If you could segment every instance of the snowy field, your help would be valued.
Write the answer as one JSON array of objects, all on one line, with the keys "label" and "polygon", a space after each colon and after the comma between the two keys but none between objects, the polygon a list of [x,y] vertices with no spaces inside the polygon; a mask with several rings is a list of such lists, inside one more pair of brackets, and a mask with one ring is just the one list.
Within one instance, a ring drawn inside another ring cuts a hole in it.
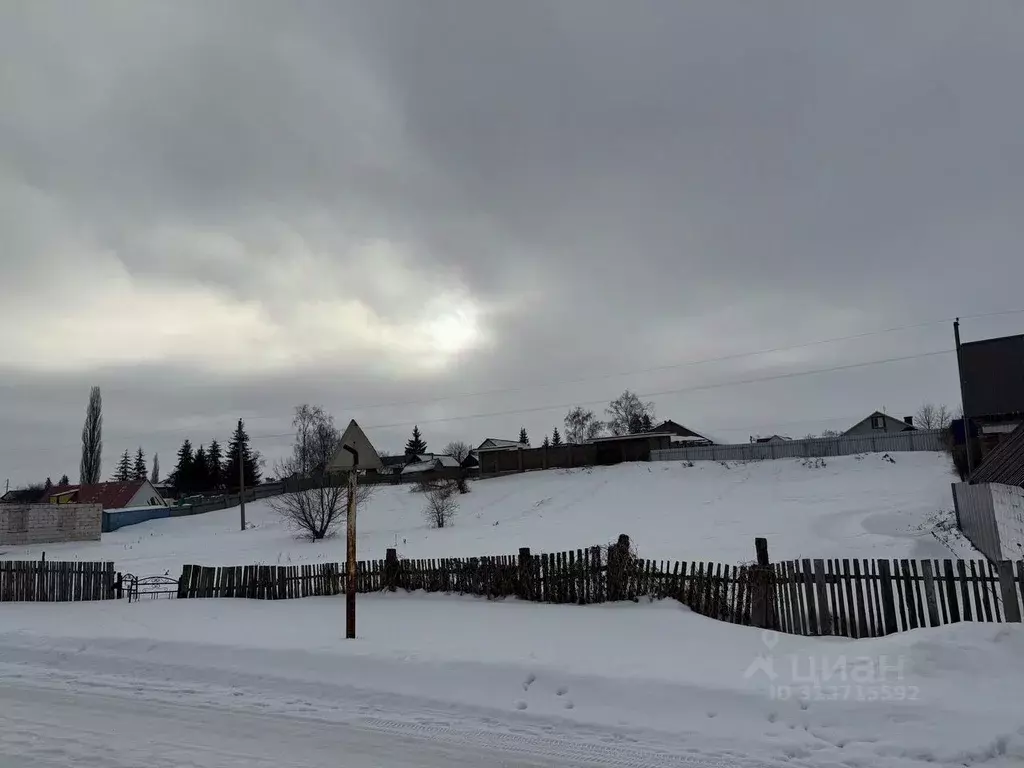
[{"label": "snowy field", "polygon": [[1024,631],[1019,625],[963,624],[862,641],[773,635],[700,617],[674,602],[568,607],[434,595],[397,593],[359,597],[359,640],[343,641],[343,597],[269,602],[234,600],[152,600],[139,603],[3,604],[0,613],[0,767],[74,766],[117,768],[339,766],[350,768],[533,766],[644,768],[662,766],[900,768],[929,765],[1007,768],[1024,762],[1024,662]]},{"label": "snowy field", "polygon": [[[939,558],[978,555],[960,539],[946,544],[931,534],[939,517],[952,518],[949,458],[935,453],[897,453],[892,464],[878,454],[830,458],[824,466],[808,466],[799,459],[744,463],[637,463],[583,470],[535,472],[470,483],[471,493],[459,497],[461,508],[452,528],[432,531],[422,517],[423,497],[404,486],[383,486],[359,512],[359,557],[382,560],[388,547],[396,546],[402,556],[416,558],[514,554],[524,545],[539,553],[609,543],[621,533],[629,533],[642,557],[656,559],[697,559],[736,563],[752,560],[754,537],[767,536],[772,558],[819,557]],[[119,570],[140,574],[179,574],[184,563],[212,565],[281,564],[344,560],[344,538],[314,544],[297,540],[263,500],[247,505],[247,518],[253,528],[241,533],[237,507],[193,517],[153,521],[103,535],[102,542],[5,548],[3,559],[36,559],[44,549],[49,559],[113,560]]]},{"label": "snowy field", "polygon": [[[345,641],[343,597],[282,601],[144,599],[141,603],[0,604],[0,768],[49,768],[66,765],[117,768],[421,767],[668,768],[908,768],[928,765],[1003,768],[1024,764],[1024,626],[962,623],[871,640],[785,636],[727,624],[694,614],[674,601],[562,606],[399,592],[359,596],[358,640]],[[379,558],[390,545],[411,558],[572,549],[630,533],[644,557],[748,561],[755,535],[768,536],[772,557],[942,557],[974,553],[961,542],[931,535],[949,502],[950,471],[944,456],[918,453],[837,458],[817,467],[795,460],[739,464],[632,464],[590,470],[539,472],[473,483],[452,529],[430,530],[421,517],[422,497],[402,487],[382,488],[360,513],[361,556]],[[299,542],[263,502],[247,506],[250,530],[238,531],[238,509],[147,523],[104,535],[101,542],[45,546],[48,559],[111,559],[124,571],[179,574],[182,563],[232,564],[340,561],[343,541]],[[3,559],[37,558],[41,548],[8,548]]]}]

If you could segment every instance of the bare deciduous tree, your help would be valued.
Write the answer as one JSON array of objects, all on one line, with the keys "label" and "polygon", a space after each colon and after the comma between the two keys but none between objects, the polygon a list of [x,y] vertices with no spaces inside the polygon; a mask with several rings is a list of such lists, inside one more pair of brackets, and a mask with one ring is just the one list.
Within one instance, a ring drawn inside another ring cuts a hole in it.
[{"label": "bare deciduous tree", "polygon": [[607,423],[607,427],[613,435],[637,434],[643,431],[644,417],[648,416],[648,423],[653,420],[654,408],[654,402],[642,402],[637,394],[627,389],[616,399],[610,402],[606,412],[610,418]]},{"label": "bare deciduous tree", "polygon": [[[338,475],[332,476],[329,471],[330,462],[341,446],[341,435],[334,423],[333,417],[318,406],[303,405],[296,408],[294,422],[296,433],[292,455],[277,465],[276,472],[281,477],[299,477],[299,491],[274,497],[268,500],[269,506],[294,529],[305,537],[315,541],[332,536],[337,526],[347,516],[348,486],[346,477]],[[361,505],[372,497],[376,486],[361,484],[357,488],[356,503]]]},{"label": "bare deciduous tree", "polygon": [[454,518],[458,510],[457,492],[458,488],[456,483],[448,482],[437,485],[425,493],[426,505],[424,509],[424,514],[431,526],[437,528],[443,528],[449,525]]},{"label": "bare deciduous tree", "polygon": [[566,433],[565,438],[566,442],[573,444],[581,444],[599,435],[603,424],[598,420],[593,412],[578,406],[569,411],[564,420]]},{"label": "bare deciduous tree", "polygon": [[444,449],[444,454],[450,456],[458,461],[460,466],[469,455],[471,449],[469,445],[463,441],[452,441],[447,444]]},{"label": "bare deciduous tree", "polygon": [[[332,537],[337,531],[338,525],[347,518],[348,486],[345,477],[335,477],[330,480],[326,479],[314,487],[269,498],[268,504],[286,523],[302,537],[314,541]],[[361,484],[357,486],[356,503],[360,507],[372,498],[377,486]]]},{"label": "bare deciduous tree", "polygon": [[931,403],[925,403],[919,410],[914,418],[915,425],[920,429],[944,429],[948,428],[952,420],[953,416],[952,412],[944,405],[935,405]]}]

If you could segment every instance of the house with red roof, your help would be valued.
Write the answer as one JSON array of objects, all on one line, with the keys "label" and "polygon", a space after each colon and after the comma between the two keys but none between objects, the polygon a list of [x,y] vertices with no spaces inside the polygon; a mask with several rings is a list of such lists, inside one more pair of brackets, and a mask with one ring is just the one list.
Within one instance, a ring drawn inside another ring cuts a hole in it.
[{"label": "house with red roof", "polygon": [[56,486],[47,491],[42,503],[61,503],[100,504],[104,511],[149,506],[167,506],[161,495],[149,480],[136,480],[127,482],[114,481],[95,484]]}]

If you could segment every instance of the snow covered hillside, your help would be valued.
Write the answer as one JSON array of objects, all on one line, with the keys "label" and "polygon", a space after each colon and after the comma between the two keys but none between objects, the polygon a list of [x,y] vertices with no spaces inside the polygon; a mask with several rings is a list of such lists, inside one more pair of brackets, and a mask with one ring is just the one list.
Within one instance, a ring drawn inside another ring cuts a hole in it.
[{"label": "snow covered hillside", "polygon": [[361,596],[359,639],[345,642],[343,597],[273,602],[228,600],[150,600],[139,603],[3,604],[0,631],[0,766],[102,765],[107,768],[193,766],[347,766],[351,768],[471,766],[766,768],[977,766],[1008,768],[1024,762],[1024,717],[1018,703],[1024,680],[1024,632],[1019,625],[962,624],[861,641],[776,635],[700,617],[674,601],[572,607],[403,593]]},{"label": "snow covered hillside", "polygon": [[[643,557],[658,559],[698,559],[737,563],[752,560],[754,536],[767,536],[772,559],[803,557],[948,557],[975,552],[957,538],[947,545],[931,534],[938,519],[951,519],[950,469],[947,457],[932,453],[898,453],[890,461],[877,454],[829,458],[823,467],[797,459],[745,463],[637,463],[589,469],[536,472],[471,482],[471,493],[459,497],[460,510],[452,528],[430,530],[422,515],[423,497],[404,486],[382,487],[359,512],[359,554],[366,559],[381,558],[392,545],[405,557],[451,557],[515,553],[524,545],[539,553],[606,543],[627,532]],[[180,573],[183,563],[210,565],[276,564],[343,560],[343,538],[313,544],[298,540],[263,501],[247,505],[247,518],[254,528],[241,533],[237,508],[191,517],[153,521],[103,535],[101,542],[6,548],[3,559],[36,558],[44,549],[49,559],[113,560],[119,570],[141,574]]]}]

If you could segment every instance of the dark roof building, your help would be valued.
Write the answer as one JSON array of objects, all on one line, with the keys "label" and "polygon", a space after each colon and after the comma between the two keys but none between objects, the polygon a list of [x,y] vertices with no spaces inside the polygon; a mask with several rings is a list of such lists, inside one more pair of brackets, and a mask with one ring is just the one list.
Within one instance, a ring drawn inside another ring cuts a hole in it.
[{"label": "dark roof building", "polygon": [[44,496],[48,491],[41,486],[21,489],[12,489],[0,496],[0,503],[9,504],[31,504],[40,503]]},{"label": "dark roof building", "polygon": [[666,420],[653,427],[651,432],[656,433],[667,433],[678,439],[672,441],[676,443],[684,443],[688,445],[713,445],[716,441],[708,436],[694,431],[678,423],[671,420]]},{"label": "dark roof building", "polygon": [[60,486],[55,486],[44,493],[43,502],[61,503],[100,504],[104,510],[126,508],[131,506],[158,505],[164,503],[159,493],[147,479],[126,482],[114,481],[95,484]]},{"label": "dark roof building", "polygon": [[997,483],[1024,487],[1024,423],[1022,423],[1004,440],[995,447],[985,459],[984,463],[972,474],[969,480],[971,484],[984,483]]},{"label": "dark roof building", "polygon": [[907,416],[901,420],[880,411],[875,411],[867,417],[854,425],[842,434],[847,435],[869,435],[890,432],[900,432],[914,430],[913,417]]},{"label": "dark roof building", "polygon": [[1011,419],[1018,420],[1024,417],[1024,334],[964,343],[960,347],[960,374],[963,386],[963,403],[965,415],[971,419],[988,420]]}]

